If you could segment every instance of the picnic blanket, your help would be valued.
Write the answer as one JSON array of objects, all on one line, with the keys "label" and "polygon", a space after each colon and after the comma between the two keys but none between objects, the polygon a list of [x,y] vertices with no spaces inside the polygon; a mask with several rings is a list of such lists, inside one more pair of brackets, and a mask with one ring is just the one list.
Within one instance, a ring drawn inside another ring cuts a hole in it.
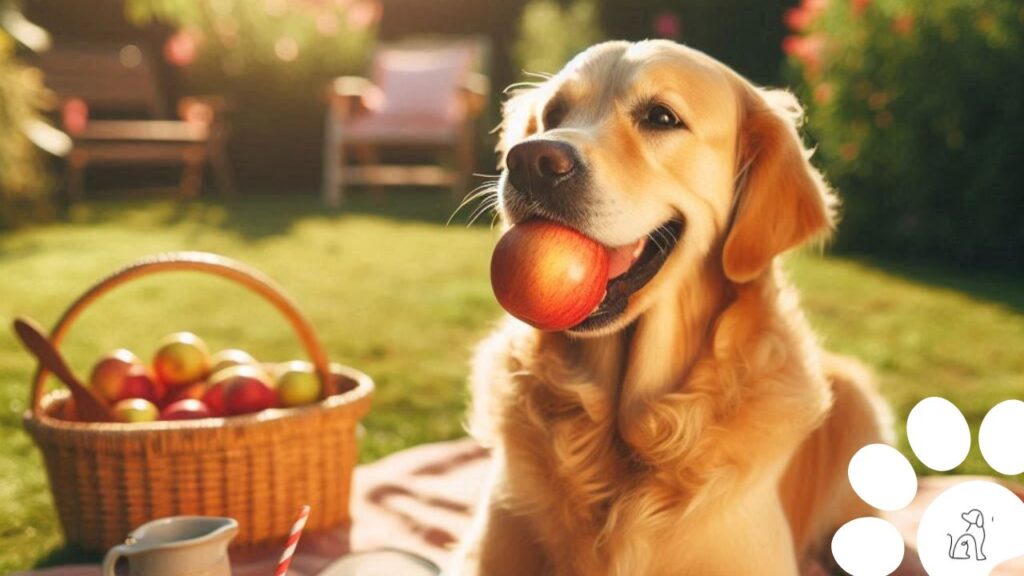
[{"label": "picnic blanket", "polygon": [[[358,468],[355,473],[352,506],[354,521],[351,527],[318,534],[304,535],[289,574],[293,576],[315,576],[340,557],[350,552],[383,548],[397,548],[410,551],[443,566],[459,537],[468,528],[474,507],[481,494],[488,465],[488,453],[470,440],[465,439],[415,447]],[[911,506],[888,516],[911,548],[916,540],[917,523],[930,502],[942,492],[957,483],[978,478],[977,477],[928,477],[920,480],[917,497]],[[275,548],[262,551],[232,552],[233,574],[237,576],[268,576],[273,573],[280,550]],[[21,576],[98,576],[100,571],[97,565],[78,565],[50,568],[25,573]],[[917,565],[916,553],[909,549],[898,576],[916,576],[925,574]],[[1024,560],[1019,559],[1004,564],[991,573],[995,576],[1024,575]],[[817,565],[805,569],[805,576],[826,575],[826,571]],[[1024,496],[1024,491],[1017,487],[1014,492]]]}]

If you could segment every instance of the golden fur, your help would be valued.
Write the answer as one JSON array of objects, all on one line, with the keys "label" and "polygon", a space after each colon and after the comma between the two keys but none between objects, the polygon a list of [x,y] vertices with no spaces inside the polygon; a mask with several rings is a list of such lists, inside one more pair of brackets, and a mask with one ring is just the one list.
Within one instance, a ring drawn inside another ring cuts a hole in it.
[{"label": "golden fur", "polygon": [[[886,412],[857,364],[825,354],[801,313],[797,295],[776,263],[776,255],[831,231],[835,198],[811,164],[796,130],[801,108],[789,93],[757,88],[709,56],[667,41],[604,43],[585,51],[556,76],[536,88],[513,96],[507,106],[499,151],[536,134],[573,144],[593,169],[603,208],[582,231],[611,246],[633,241],[673,216],[685,221],[685,233],[655,278],[631,297],[623,317],[591,334],[543,333],[511,320],[480,345],[474,366],[472,432],[494,450],[495,464],[487,499],[452,574],[584,576],[797,574],[800,566],[844,520],[873,512],[855,498],[846,480],[846,463],[860,445],[887,439]],[[686,123],[685,133],[644,135],[625,111],[630,102],[653,97],[672,106]]]}]

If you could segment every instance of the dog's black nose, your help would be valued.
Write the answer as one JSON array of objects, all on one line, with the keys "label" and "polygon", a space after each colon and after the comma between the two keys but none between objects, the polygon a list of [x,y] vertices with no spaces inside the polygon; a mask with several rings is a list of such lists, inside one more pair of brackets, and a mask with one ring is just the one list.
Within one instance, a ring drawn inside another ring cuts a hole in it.
[{"label": "dog's black nose", "polygon": [[573,147],[567,143],[551,140],[529,140],[515,145],[507,152],[506,163],[512,185],[521,192],[528,194],[532,193],[543,194],[551,192],[561,183],[571,178],[577,167],[576,155]]}]

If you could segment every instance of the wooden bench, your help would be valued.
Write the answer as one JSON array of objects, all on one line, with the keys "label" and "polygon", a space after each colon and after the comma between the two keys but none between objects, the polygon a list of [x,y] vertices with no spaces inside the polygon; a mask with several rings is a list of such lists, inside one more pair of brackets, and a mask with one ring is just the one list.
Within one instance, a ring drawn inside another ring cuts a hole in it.
[{"label": "wooden bench", "polygon": [[34,57],[32,63],[43,71],[45,84],[57,94],[61,108],[63,129],[72,137],[73,147],[67,158],[68,169],[67,186],[69,200],[80,198],[84,192],[84,171],[90,165],[179,165],[183,167],[180,189],[182,197],[193,197],[201,192],[204,166],[210,165],[216,186],[223,195],[235,193],[233,174],[225,149],[228,128],[224,120],[225,102],[218,97],[191,97],[178,100],[172,113],[157,80],[153,61],[139,46],[119,45],[57,46]]}]

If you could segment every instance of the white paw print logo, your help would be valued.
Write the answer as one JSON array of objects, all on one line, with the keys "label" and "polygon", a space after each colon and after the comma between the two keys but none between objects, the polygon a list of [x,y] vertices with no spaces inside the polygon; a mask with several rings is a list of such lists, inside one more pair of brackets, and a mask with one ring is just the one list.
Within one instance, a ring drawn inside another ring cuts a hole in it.
[{"label": "white paw print logo", "polygon": [[[984,576],[1001,563],[1024,554],[1024,503],[1007,488],[989,481],[978,480],[960,483],[940,494],[923,513],[917,533],[918,552],[922,565],[930,576]],[[963,462],[971,447],[971,435],[965,418],[950,401],[932,396],[914,406],[907,420],[907,436],[914,454],[924,464],[935,471],[948,471]],[[862,500],[880,510],[897,511],[909,505],[917,493],[917,479],[911,465],[901,453],[887,445],[871,444],[855,453],[849,465],[849,476],[852,487]],[[837,531],[832,542],[832,553],[839,566],[854,576],[885,576],[895,571],[904,559],[904,542],[898,530],[886,520],[872,516],[851,520]],[[982,455],[990,467],[1005,476],[1024,473],[1024,402],[1009,399],[992,408],[982,421],[978,439]]]}]

